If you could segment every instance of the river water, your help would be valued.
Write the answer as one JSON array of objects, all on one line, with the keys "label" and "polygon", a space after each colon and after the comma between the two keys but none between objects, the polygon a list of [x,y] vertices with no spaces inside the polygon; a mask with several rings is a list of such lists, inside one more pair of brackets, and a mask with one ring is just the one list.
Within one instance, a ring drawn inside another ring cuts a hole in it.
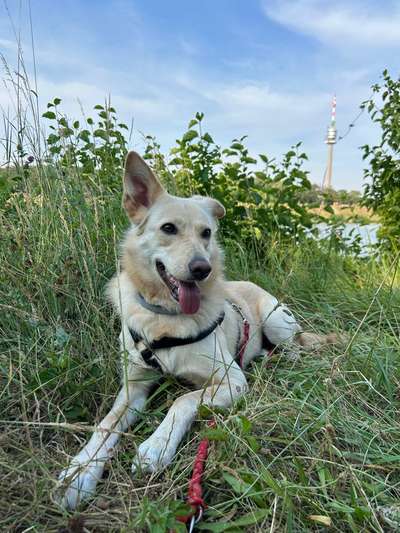
[{"label": "river water", "polygon": [[[376,223],[374,223],[363,225],[355,223],[346,223],[343,232],[343,236],[349,243],[353,242],[356,238],[360,237],[360,244],[362,252],[361,255],[367,256],[371,250],[371,245],[377,244],[377,232],[380,225]],[[317,225],[320,238],[324,238],[329,236],[332,227],[325,223],[321,223]]]}]

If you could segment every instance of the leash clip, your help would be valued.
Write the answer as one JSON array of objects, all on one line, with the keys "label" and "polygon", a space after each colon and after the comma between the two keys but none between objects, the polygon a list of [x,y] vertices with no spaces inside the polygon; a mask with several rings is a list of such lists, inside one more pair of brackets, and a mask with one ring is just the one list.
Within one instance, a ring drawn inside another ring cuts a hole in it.
[{"label": "leash clip", "polygon": [[196,524],[201,521],[201,520],[203,516],[203,507],[201,506],[198,507],[198,512],[192,516],[190,522],[188,530],[189,533],[192,533],[194,530]]}]

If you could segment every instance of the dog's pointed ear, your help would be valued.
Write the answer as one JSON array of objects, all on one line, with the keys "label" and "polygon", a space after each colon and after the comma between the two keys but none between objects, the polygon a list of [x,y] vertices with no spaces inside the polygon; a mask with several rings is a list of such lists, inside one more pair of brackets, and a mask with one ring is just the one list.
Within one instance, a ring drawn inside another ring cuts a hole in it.
[{"label": "dog's pointed ear", "polygon": [[150,168],[140,155],[134,151],[130,151],[126,158],[124,175],[123,206],[128,216],[132,222],[140,223],[146,215],[148,210],[165,191]]},{"label": "dog's pointed ear", "polygon": [[196,195],[192,197],[200,204],[202,208],[206,210],[215,218],[220,219],[225,216],[226,211],[223,205],[218,201],[210,197],[204,196]]}]

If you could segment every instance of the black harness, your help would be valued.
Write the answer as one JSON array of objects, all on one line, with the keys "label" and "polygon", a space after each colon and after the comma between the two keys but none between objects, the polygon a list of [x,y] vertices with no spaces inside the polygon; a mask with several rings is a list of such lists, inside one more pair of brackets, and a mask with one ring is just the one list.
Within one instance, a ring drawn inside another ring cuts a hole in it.
[{"label": "black harness", "polygon": [[173,337],[165,336],[153,341],[150,343],[146,343],[143,337],[133,329],[129,328],[129,331],[138,351],[146,364],[158,370],[162,370],[161,366],[156,356],[155,351],[160,349],[164,349],[187,345],[199,342],[200,341],[208,336],[223,322],[225,315],[223,311],[216,320],[206,329],[195,336],[183,337],[185,338],[177,337]]}]

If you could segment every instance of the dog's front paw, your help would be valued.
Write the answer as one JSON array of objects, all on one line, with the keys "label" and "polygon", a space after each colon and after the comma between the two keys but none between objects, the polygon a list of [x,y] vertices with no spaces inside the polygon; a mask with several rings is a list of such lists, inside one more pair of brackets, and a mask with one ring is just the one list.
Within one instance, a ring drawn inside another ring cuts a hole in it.
[{"label": "dog's front paw", "polygon": [[148,472],[153,473],[161,470],[171,462],[174,454],[173,450],[168,450],[168,447],[165,441],[161,439],[157,440],[149,438],[139,446],[137,454],[134,459],[132,465],[132,473],[141,472]]},{"label": "dog's front paw", "polygon": [[73,464],[61,472],[58,479],[58,484],[55,493],[55,501],[65,509],[75,510],[80,503],[93,497],[98,481],[101,479],[103,471],[103,465],[95,464]]}]

